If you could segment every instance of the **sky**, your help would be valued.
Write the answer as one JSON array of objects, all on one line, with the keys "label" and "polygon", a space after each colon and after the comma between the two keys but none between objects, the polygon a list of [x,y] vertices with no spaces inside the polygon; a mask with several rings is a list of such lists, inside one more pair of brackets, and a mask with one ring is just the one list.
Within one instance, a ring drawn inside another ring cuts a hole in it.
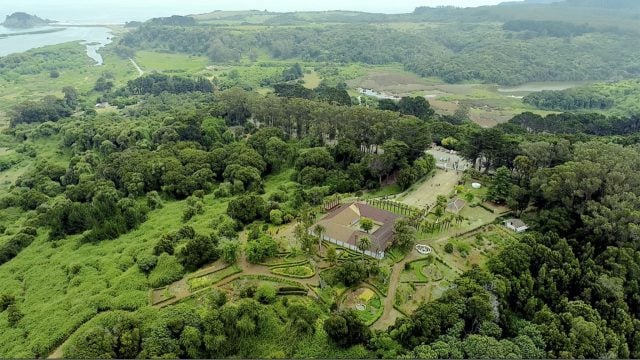
[{"label": "sky", "polygon": [[429,6],[450,5],[464,7],[497,4],[504,0],[325,0],[319,1],[297,0],[145,0],[0,0],[0,18],[16,11],[23,11],[54,20],[78,22],[123,22],[129,20],[143,20],[153,17],[177,14],[183,15],[201,13],[217,10],[244,10],[253,9],[275,11],[333,10],[353,10],[373,12],[398,13],[412,12],[415,7],[422,6]]}]

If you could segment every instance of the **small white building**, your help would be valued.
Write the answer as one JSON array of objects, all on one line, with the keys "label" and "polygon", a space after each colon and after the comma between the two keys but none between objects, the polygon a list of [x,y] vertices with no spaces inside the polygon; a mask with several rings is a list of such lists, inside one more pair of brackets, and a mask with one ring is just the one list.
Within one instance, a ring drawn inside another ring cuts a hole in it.
[{"label": "small white building", "polygon": [[504,222],[505,226],[515,232],[520,233],[527,231],[529,228],[522,220],[513,218],[515,219],[509,219]]}]

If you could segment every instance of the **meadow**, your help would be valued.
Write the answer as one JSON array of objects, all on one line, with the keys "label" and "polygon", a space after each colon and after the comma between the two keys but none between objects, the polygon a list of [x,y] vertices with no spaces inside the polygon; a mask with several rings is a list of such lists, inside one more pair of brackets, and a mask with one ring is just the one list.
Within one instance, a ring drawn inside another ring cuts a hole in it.
[{"label": "meadow", "polygon": [[145,72],[151,72],[155,71],[160,72],[164,72],[188,74],[193,74],[203,70],[208,66],[209,60],[203,56],[192,56],[179,54],[163,53],[148,51],[137,51],[135,57],[136,61]]}]

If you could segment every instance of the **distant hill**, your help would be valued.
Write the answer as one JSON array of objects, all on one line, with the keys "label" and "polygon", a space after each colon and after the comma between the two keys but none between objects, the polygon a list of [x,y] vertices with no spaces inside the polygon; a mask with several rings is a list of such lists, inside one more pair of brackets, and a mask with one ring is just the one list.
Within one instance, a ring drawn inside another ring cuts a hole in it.
[{"label": "distant hill", "polygon": [[562,2],[565,0],[524,0],[523,3],[528,4],[548,4],[560,2]]},{"label": "distant hill", "polygon": [[[564,3],[568,5],[575,6],[581,6],[598,7],[614,9],[629,8],[640,8],[640,2],[636,0],[525,0],[520,2],[522,4],[541,4]],[[516,3],[514,2],[508,2],[511,3]]]},{"label": "distant hill", "polygon": [[47,25],[53,22],[52,21],[43,19],[37,16],[28,14],[23,12],[15,12],[14,14],[8,15],[2,25],[8,28],[25,29],[34,27]]},{"label": "distant hill", "polygon": [[582,6],[599,7],[611,9],[640,8],[640,1],[636,0],[566,0],[566,3],[575,6]]}]

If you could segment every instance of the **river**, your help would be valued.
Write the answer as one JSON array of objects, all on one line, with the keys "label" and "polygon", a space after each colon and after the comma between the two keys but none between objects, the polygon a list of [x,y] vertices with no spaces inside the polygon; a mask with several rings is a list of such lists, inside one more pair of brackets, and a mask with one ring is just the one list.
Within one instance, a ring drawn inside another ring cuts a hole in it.
[{"label": "river", "polygon": [[[112,42],[113,35],[110,29],[105,27],[93,27],[63,26],[64,30],[55,32],[48,33],[15,35],[4,38],[0,38],[0,57],[11,54],[24,52],[34,48],[65,43],[73,41],[80,41],[87,47],[87,55],[96,62],[96,65],[103,65],[103,59],[98,50],[103,47]],[[4,27],[0,26],[0,34],[15,34],[53,29],[57,27],[40,27],[23,30],[8,29]]]}]

